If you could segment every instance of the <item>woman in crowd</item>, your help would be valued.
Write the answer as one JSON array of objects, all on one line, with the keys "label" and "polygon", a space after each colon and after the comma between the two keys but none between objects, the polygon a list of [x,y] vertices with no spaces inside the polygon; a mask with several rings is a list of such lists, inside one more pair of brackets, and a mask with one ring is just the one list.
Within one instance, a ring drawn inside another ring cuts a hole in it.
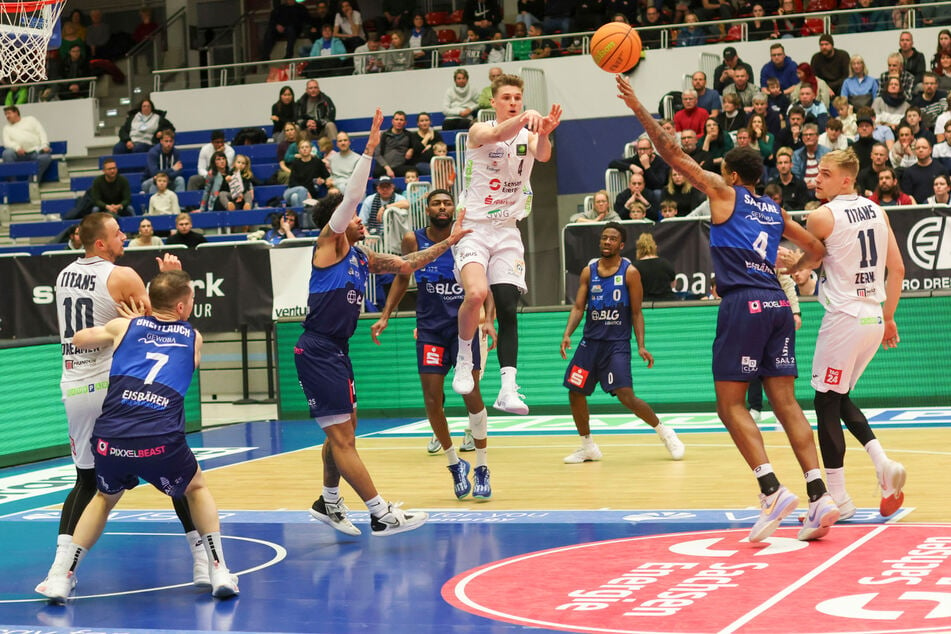
[{"label": "woman in crowd", "polygon": [[287,188],[284,193],[283,198],[288,207],[299,207],[303,205],[303,201],[309,198],[317,199],[323,197],[327,192],[326,181],[330,175],[324,163],[313,156],[311,141],[303,140],[298,143],[298,155],[291,165]]},{"label": "woman in crowd", "polygon": [[644,301],[673,301],[678,298],[673,291],[673,285],[675,278],[675,273],[670,261],[658,256],[657,246],[652,234],[645,232],[640,235],[636,243],[636,260],[633,264],[640,274]]},{"label": "woman in crowd", "polygon": [[154,103],[146,97],[136,107],[129,111],[127,118],[118,133],[119,141],[113,148],[113,154],[120,154],[146,152],[157,142],[159,133],[165,130],[175,130],[174,126],[165,118],[166,112],[155,108]]},{"label": "woman in crowd", "polygon": [[947,29],[942,29],[939,33],[937,39],[937,49],[931,61],[931,68],[937,73],[940,66],[940,57],[942,53],[945,53],[951,55],[951,30]]},{"label": "woman in crowd", "polygon": [[933,182],[933,195],[927,198],[927,204],[936,204],[947,205],[951,204],[951,187],[949,187],[949,176],[942,174],[936,176]]},{"label": "woman in crowd", "polygon": [[296,122],[296,107],[294,91],[290,86],[286,85],[280,89],[279,98],[272,106],[271,111],[271,119],[273,123],[272,137],[276,143],[280,143],[284,138],[284,132],[286,124]]},{"label": "woman in crowd", "polygon": [[942,51],[942,52],[938,54],[938,64],[935,70],[935,72],[938,77],[939,89],[946,91],[951,92],[951,53],[947,53]]},{"label": "woman in crowd", "polygon": [[283,214],[273,214],[271,222],[273,227],[265,234],[263,239],[275,246],[285,239],[301,237],[303,234],[297,225],[298,215],[296,211],[292,209],[286,209]]},{"label": "woman in crowd", "polygon": [[719,173],[723,157],[733,146],[732,140],[729,136],[722,133],[721,128],[716,118],[711,117],[706,120],[702,149],[709,154],[711,163],[710,170]]},{"label": "woman in crowd", "polygon": [[348,52],[352,52],[357,47],[365,43],[366,37],[362,24],[362,17],[360,11],[356,10],[351,0],[342,0],[339,5],[339,9],[334,22],[333,37],[339,38],[344,44]]},{"label": "woman in crowd", "polygon": [[405,38],[401,31],[395,30],[390,32],[390,49],[384,55],[384,66],[387,72],[409,70],[413,68],[414,60],[412,51],[405,46]]},{"label": "woman in crowd", "polygon": [[284,125],[283,139],[277,143],[277,155],[279,166],[276,176],[277,183],[287,184],[290,173],[290,168],[296,156],[298,141],[301,137],[301,131],[297,124],[292,122],[289,122]]},{"label": "woman in crowd", "polygon": [[425,112],[421,112],[418,116],[417,121],[417,127],[416,131],[412,133],[413,150],[413,155],[417,161],[416,167],[420,175],[430,174],[430,161],[433,156],[433,147],[435,143],[444,141],[441,133],[433,128],[431,124],[431,115]]},{"label": "woman in crowd", "polygon": [[779,37],[776,26],[775,20],[765,18],[765,10],[761,4],[754,4],[752,10],[753,20],[747,23],[748,29],[748,39],[751,41],[757,41],[769,39],[775,39]]},{"label": "woman in crowd", "polygon": [[570,218],[570,222],[586,223],[593,222],[601,222],[620,221],[621,219],[610,203],[609,194],[606,190],[600,190],[594,194],[592,208],[589,210],[574,214]]},{"label": "woman in crowd", "polygon": [[423,14],[417,11],[412,18],[412,26],[408,34],[408,46],[412,51],[415,68],[429,68],[431,65],[432,50],[423,50],[419,47],[434,46],[438,44],[438,37],[434,30],[427,25]]},{"label": "woman in crowd", "polygon": [[858,55],[853,55],[850,60],[850,75],[843,83],[841,93],[856,110],[861,107],[871,106],[878,94],[879,88],[878,80],[868,75],[865,59]]},{"label": "woman in crowd", "polygon": [[139,224],[137,236],[129,241],[127,248],[128,249],[162,246],[164,244],[160,237],[155,236],[152,221],[148,218],[142,218]]},{"label": "woman in crowd", "polygon": [[771,168],[775,166],[774,149],[775,138],[768,130],[766,126],[765,120],[762,115],[754,113],[750,117],[747,125],[750,135],[751,145],[757,146],[763,158],[765,168]]},{"label": "woman in crowd", "polygon": [[898,128],[896,136],[896,140],[889,153],[891,164],[895,169],[902,169],[917,164],[917,159],[914,149],[915,137],[911,126],[902,123]]},{"label": "woman in crowd", "polygon": [[816,95],[816,100],[820,102],[828,109],[830,105],[831,96],[831,90],[825,81],[817,77],[809,63],[800,63],[797,67],[797,75],[800,81],[793,89],[789,96],[792,103],[797,103],[799,100],[799,90],[802,85],[807,84],[812,87]]},{"label": "woman in crowd", "polygon": [[212,154],[209,164],[205,187],[200,206],[200,211],[224,211],[230,201],[228,180],[230,173],[227,156],[223,151],[217,151]]},{"label": "woman in crowd", "polygon": [[675,201],[677,208],[677,216],[682,217],[686,216],[698,206],[703,203],[706,199],[705,195],[690,184],[685,178],[681,172],[671,168],[669,172],[666,186],[662,189],[661,202],[668,200]]},{"label": "woman in crowd", "polygon": [[894,75],[887,78],[884,89],[873,102],[872,107],[875,112],[877,125],[886,125],[895,130],[902,120],[909,106],[902,88],[900,79]]}]

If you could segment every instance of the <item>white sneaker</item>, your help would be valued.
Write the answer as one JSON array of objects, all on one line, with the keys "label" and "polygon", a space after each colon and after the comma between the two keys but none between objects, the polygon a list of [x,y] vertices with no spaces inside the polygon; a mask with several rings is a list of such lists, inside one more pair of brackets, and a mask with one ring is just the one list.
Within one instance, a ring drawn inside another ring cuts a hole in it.
[{"label": "white sneaker", "polygon": [[769,498],[760,492],[759,496],[761,508],[761,515],[754,524],[748,537],[748,541],[753,542],[762,541],[771,535],[779,526],[783,518],[793,512],[798,504],[798,497],[781,485],[777,492],[772,495],[772,503],[766,502]]},{"label": "white sneaker", "polygon": [[434,434],[429,441],[427,445],[427,452],[432,455],[438,454],[442,451],[442,447],[440,442],[435,434]]},{"label": "white sneaker", "polygon": [[410,513],[405,511],[400,508],[401,503],[389,503],[387,512],[381,517],[371,516],[371,527],[373,536],[384,536],[413,530],[423,525],[428,518],[428,513],[419,511]]},{"label": "white sneaker", "polygon": [[672,457],[673,460],[678,461],[683,459],[685,451],[685,447],[683,443],[679,438],[674,430],[668,427],[665,432],[660,436],[666,448]]},{"label": "white sneaker", "polygon": [[761,423],[762,418],[762,412],[759,410],[750,408],[749,412],[753,420],[757,424]]},{"label": "white sneaker", "polygon": [[902,505],[904,498],[903,489],[906,479],[906,472],[904,467],[901,463],[888,459],[882,471],[878,475],[879,484],[882,492],[882,498],[880,504],[880,512],[883,517],[887,517],[898,511]]},{"label": "white sneaker", "polygon": [[796,537],[801,541],[809,541],[819,539],[828,533],[832,525],[840,519],[840,511],[830,494],[826,493],[814,502],[809,503],[807,515],[803,518],[803,526]]},{"label": "white sneaker", "polygon": [[529,413],[529,408],[524,402],[524,398],[518,391],[518,385],[513,388],[502,388],[499,393],[493,407],[499,410],[518,415],[525,415]]},{"label": "white sneaker", "polygon": [[452,385],[454,392],[460,395],[467,395],[473,391],[474,387],[474,382],[472,374],[473,370],[473,365],[471,359],[468,360],[456,359],[455,370]]},{"label": "white sneaker", "polygon": [[600,461],[602,457],[602,453],[597,445],[593,442],[587,446],[583,445],[573,453],[564,458],[564,462],[570,464],[577,464],[589,461]]},{"label": "white sneaker", "polygon": [[472,435],[471,429],[467,428],[466,427],[463,440],[459,448],[459,452],[470,452],[475,451],[476,448],[474,443],[474,439]]},{"label": "white sneaker", "polygon": [[857,509],[851,498],[848,495],[843,502],[836,502],[840,513],[839,521],[847,520],[851,518],[855,515]]},{"label": "white sneaker", "polygon": [[356,536],[361,534],[361,530],[355,526],[347,516],[349,509],[343,502],[342,497],[335,503],[326,502],[322,495],[314,503],[309,511],[311,516],[320,521],[347,535]]},{"label": "white sneaker", "polygon": [[215,598],[222,599],[239,595],[238,581],[238,577],[230,573],[229,569],[222,567],[212,567],[211,575],[212,589],[212,594]]},{"label": "white sneaker", "polygon": [[200,554],[197,552],[193,552],[193,586],[207,586],[211,585],[210,568],[206,553],[202,550]]},{"label": "white sneaker", "polygon": [[68,598],[77,584],[77,580],[74,573],[70,571],[57,573],[50,571],[45,580],[36,586],[35,591],[56,603],[65,603]]}]

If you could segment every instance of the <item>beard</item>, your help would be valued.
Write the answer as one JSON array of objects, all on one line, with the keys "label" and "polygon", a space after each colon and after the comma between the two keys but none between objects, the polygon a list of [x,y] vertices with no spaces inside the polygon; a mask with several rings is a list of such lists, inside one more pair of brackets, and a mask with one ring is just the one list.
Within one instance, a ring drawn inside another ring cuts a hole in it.
[{"label": "beard", "polygon": [[433,217],[429,219],[432,225],[432,226],[438,229],[444,229],[450,226],[453,222],[453,218],[449,217]]}]

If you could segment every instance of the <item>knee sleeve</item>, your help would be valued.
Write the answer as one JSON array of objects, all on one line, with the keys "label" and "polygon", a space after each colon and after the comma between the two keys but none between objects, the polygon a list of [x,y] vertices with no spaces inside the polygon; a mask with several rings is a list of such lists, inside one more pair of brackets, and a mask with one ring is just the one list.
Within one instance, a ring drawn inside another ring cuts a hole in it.
[{"label": "knee sleeve", "polygon": [[487,436],[487,411],[483,408],[481,411],[475,414],[469,414],[469,425],[473,438],[477,440],[484,440]]},{"label": "knee sleeve", "polygon": [[517,367],[518,344],[517,319],[517,309],[519,298],[521,294],[516,286],[509,284],[495,284],[490,287],[495,301],[498,324],[498,334],[499,338],[497,351],[500,367]]},{"label": "knee sleeve", "polygon": [[72,535],[84,510],[97,491],[96,486],[95,469],[86,469],[76,468],[76,482],[64,502],[59,527],[59,534]]},{"label": "knee sleeve", "polygon": [[840,415],[843,422],[850,432],[860,443],[863,447],[876,438],[865,416],[861,411],[851,400],[848,393],[842,396],[840,403]]},{"label": "knee sleeve", "polygon": [[844,464],[845,446],[845,440],[840,421],[840,403],[843,395],[831,392],[815,392],[814,405],[817,417],[817,433],[824,466],[828,468],[842,468]]}]

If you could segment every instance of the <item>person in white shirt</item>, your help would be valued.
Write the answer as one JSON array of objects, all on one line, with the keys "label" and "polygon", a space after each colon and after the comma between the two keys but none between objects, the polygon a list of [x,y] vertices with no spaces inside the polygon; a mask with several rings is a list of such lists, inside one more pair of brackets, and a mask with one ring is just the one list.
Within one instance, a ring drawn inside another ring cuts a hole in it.
[{"label": "person in white shirt", "polygon": [[209,165],[215,151],[223,151],[228,159],[228,165],[233,165],[235,157],[235,151],[230,144],[225,143],[225,136],[223,130],[214,130],[211,134],[211,141],[201,147],[197,161],[197,174],[191,176],[188,181],[187,186],[187,190],[197,190],[205,188]]},{"label": "person in white shirt", "polygon": [[843,123],[838,119],[829,119],[825,131],[819,137],[818,144],[832,150],[846,150],[849,146],[848,139],[843,133]]},{"label": "person in white shirt", "polygon": [[333,186],[342,191],[346,189],[347,183],[358,163],[360,159],[360,155],[351,150],[351,141],[349,135],[345,132],[337,132],[336,139],[336,143],[337,151],[330,155],[328,165],[333,181]]},{"label": "person in white shirt", "polygon": [[157,191],[149,199],[148,215],[178,215],[181,211],[177,195],[175,192],[168,189],[169,180],[167,174],[160,172],[155,176],[154,181]]},{"label": "person in white shirt", "polygon": [[27,161],[36,161],[38,165],[37,174],[37,181],[41,182],[45,173],[52,161],[50,147],[46,131],[40,122],[33,116],[21,116],[18,106],[12,105],[4,107],[4,113],[8,124],[3,128],[2,137],[4,149],[2,155],[2,159],[4,163]]}]

